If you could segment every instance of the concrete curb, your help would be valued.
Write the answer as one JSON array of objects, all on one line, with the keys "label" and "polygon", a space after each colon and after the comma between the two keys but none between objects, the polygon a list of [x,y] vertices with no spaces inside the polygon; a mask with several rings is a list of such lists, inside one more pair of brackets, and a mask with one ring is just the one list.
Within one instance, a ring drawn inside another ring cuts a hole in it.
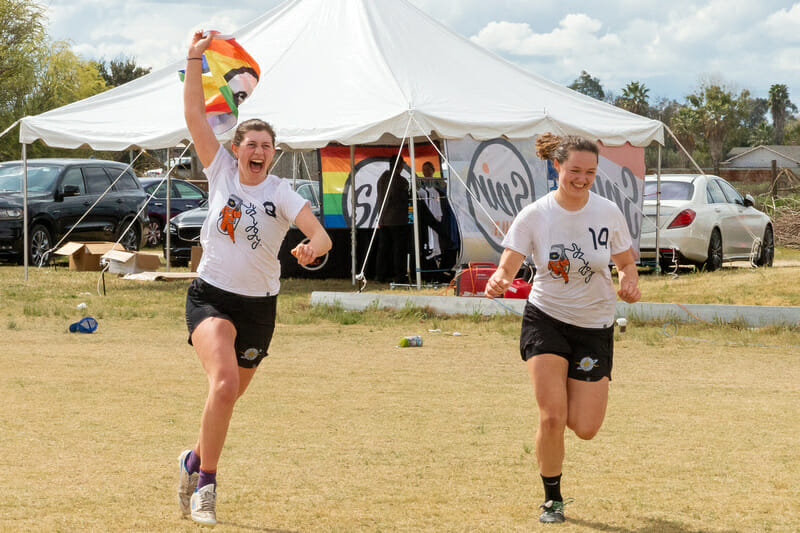
[{"label": "concrete curb", "polygon": [[[520,315],[523,311],[526,301],[519,299],[502,299],[492,300],[480,297],[432,296],[427,295],[397,294],[354,293],[314,291],[311,295],[311,305],[339,305],[346,310],[361,311],[371,308],[403,309],[405,307],[427,307],[435,312],[445,314],[479,315],[512,314]],[[643,320],[659,320],[681,322],[690,322],[696,320],[694,316],[704,321],[722,323],[739,322],[750,327],[757,327],[769,325],[800,326],[800,307],[679,304],[639,302],[632,304],[617,302],[616,315]]]}]

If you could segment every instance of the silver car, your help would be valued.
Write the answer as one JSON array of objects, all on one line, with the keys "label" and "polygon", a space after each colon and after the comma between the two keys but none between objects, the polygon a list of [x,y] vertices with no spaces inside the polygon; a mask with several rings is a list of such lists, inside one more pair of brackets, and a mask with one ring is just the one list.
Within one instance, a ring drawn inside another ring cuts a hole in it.
[{"label": "silver car", "polygon": [[[749,261],[755,266],[772,266],[774,254],[773,224],[769,216],[753,207],[754,201],[750,195],[741,196],[732,185],[719,176],[701,175],[661,175],[661,202],[659,218],[659,245],[661,266],[665,269],[679,264],[696,266],[710,271],[719,269],[725,261]],[[656,236],[657,183],[655,175],[647,175],[645,179],[642,231],[640,241],[640,252],[643,263],[655,262]]]}]

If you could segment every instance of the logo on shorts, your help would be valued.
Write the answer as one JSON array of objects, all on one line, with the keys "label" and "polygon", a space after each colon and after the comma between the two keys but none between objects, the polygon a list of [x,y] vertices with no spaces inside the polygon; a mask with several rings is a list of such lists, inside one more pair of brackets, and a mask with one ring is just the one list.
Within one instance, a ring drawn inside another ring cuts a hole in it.
[{"label": "logo on shorts", "polygon": [[243,354],[243,358],[249,361],[253,361],[257,359],[261,353],[261,350],[260,350],[256,348],[250,348],[246,350],[245,350]]},{"label": "logo on shorts", "polygon": [[585,372],[589,372],[593,369],[598,366],[598,359],[593,359],[587,356],[582,359],[578,364],[579,369]]}]

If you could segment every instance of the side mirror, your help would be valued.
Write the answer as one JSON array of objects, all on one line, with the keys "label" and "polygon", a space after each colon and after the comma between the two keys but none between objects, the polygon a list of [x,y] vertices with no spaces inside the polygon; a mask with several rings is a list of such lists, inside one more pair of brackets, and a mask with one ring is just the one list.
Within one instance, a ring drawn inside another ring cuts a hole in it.
[{"label": "side mirror", "polygon": [[747,207],[753,207],[755,203],[754,199],[750,194],[746,194],[744,197],[744,206]]}]

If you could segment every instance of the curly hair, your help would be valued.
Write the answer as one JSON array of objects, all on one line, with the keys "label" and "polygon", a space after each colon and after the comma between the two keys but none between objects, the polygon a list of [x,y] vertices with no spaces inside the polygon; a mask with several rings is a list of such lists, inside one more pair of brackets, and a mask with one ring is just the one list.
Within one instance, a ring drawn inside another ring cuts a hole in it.
[{"label": "curly hair", "polygon": [[581,137],[572,135],[560,136],[550,133],[546,133],[538,136],[535,143],[536,153],[537,157],[543,160],[555,160],[563,164],[568,158],[571,151],[582,151],[594,153],[599,158],[599,149],[597,143]]},{"label": "curly hair", "polygon": [[276,138],[274,130],[270,124],[260,119],[250,119],[241,123],[237,128],[233,137],[232,144],[238,146],[241,142],[248,131],[266,131],[270,136],[273,143],[273,147],[275,146]]}]

